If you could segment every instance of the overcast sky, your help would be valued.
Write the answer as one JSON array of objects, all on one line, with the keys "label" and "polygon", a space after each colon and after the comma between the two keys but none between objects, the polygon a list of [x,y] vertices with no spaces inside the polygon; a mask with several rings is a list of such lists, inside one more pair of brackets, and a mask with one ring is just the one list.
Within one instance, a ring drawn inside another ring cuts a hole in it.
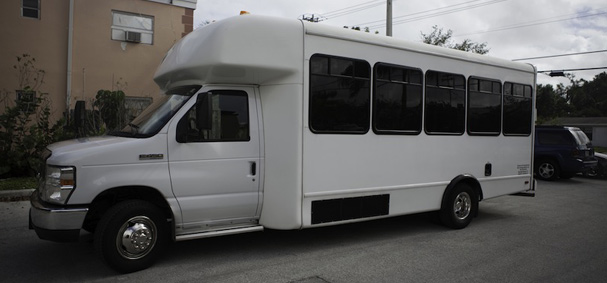
[{"label": "overcast sky", "polygon": [[[452,30],[455,41],[460,42],[467,38],[479,43],[486,42],[490,50],[487,55],[511,60],[515,59],[586,52],[607,50],[607,1],[602,0],[393,0],[393,37],[413,41],[421,41],[420,32],[431,33],[433,25]],[[194,24],[195,28],[205,21],[216,21],[237,15],[243,10],[258,15],[266,15],[296,19],[305,14],[319,16],[324,19],[320,24],[340,27],[351,26],[370,27],[372,32],[378,31],[381,36],[385,36],[386,0],[202,0],[198,0],[194,16]],[[588,54],[522,61],[536,65],[539,71],[607,67],[607,51]],[[552,78],[543,74],[538,74],[538,84],[570,84],[566,78]],[[577,77],[590,80],[597,74],[607,69],[571,72]]]}]

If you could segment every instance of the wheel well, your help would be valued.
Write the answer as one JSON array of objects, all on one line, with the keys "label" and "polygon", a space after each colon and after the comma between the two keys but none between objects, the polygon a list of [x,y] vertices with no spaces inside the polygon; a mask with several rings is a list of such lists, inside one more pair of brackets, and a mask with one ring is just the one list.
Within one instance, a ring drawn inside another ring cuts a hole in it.
[{"label": "wheel well", "polygon": [[452,180],[449,184],[445,190],[442,198],[441,207],[443,207],[446,200],[449,194],[454,187],[461,183],[467,184],[469,186],[474,190],[478,197],[478,201],[480,202],[484,198],[482,189],[479,182],[471,175],[460,175]]},{"label": "wheel well", "polygon": [[128,200],[135,200],[135,199],[147,201],[160,208],[161,211],[166,215],[167,219],[173,219],[173,216],[171,208],[162,194],[154,188],[141,186],[131,186],[129,187],[119,187],[106,190],[100,194],[94,199],[89,207],[89,211],[86,216],[84,221],[83,228],[88,231],[94,231],[100,219],[110,207],[120,202]]},{"label": "wheel well", "polygon": [[560,162],[558,157],[552,156],[547,155],[545,156],[538,156],[534,158],[534,165],[537,166],[542,161],[553,161],[556,165],[560,166]]}]

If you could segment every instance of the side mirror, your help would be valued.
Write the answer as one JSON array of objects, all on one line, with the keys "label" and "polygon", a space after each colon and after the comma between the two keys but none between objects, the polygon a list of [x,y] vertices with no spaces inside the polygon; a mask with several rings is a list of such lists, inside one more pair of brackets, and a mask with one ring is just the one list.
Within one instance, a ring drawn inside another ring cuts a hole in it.
[{"label": "side mirror", "polygon": [[196,125],[199,130],[212,130],[212,105],[211,101],[212,97],[212,93],[208,92],[206,93],[202,93],[198,95],[196,109]]}]

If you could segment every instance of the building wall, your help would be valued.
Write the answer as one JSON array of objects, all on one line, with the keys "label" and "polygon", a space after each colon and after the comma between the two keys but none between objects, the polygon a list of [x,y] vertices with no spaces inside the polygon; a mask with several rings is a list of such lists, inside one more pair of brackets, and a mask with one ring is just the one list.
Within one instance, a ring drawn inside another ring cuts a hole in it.
[{"label": "building wall", "polygon": [[596,146],[607,147],[607,127],[593,127],[592,142],[594,146]]},{"label": "building wall", "polygon": [[[120,88],[129,96],[152,97],[158,95],[158,89],[151,78],[169,48],[183,36],[193,29],[193,10],[156,1],[134,0],[74,0],[73,37],[70,108],[73,108],[77,100],[84,100],[88,109],[98,90],[103,89],[115,90]],[[36,66],[46,72],[45,83],[38,89],[51,97],[53,114],[57,118],[65,112],[67,99],[69,7],[70,0],[40,0],[40,19],[34,19],[21,17],[21,0],[11,0],[0,2],[0,15],[4,24],[0,25],[0,33],[3,39],[0,43],[0,89],[11,93],[11,101],[15,100],[14,90],[18,88],[17,73],[13,68],[16,62],[16,56],[26,53],[36,58]],[[153,45],[133,43],[112,40],[111,34],[112,18],[112,11],[117,11],[150,16],[154,17],[153,30]],[[0,106],[0,111],[5,108]]]},{"label": "building wall", "polygon": [[[15,90],[19,88],[18,73],[13,67],[17,62],[16,57],[27,54],[36,59],[35,67],[45,71],[44,84],[39,88],[40,92],[47,93],[51,96],[53,114],[59,113],[59,116],[65,109],[65,101],[67,69],[67,36],[69,1],[42,1],[40,19],[25,18],[21,16],[21,1],[17,0],[1,1],[0,8],[0,18],[3,22],[0,26],[0,34],[2,38],[0,42],[0,90],[5,101],[11,104],[16,100]],[[0,111],[4,111],[5,105],[0,103]]]}]

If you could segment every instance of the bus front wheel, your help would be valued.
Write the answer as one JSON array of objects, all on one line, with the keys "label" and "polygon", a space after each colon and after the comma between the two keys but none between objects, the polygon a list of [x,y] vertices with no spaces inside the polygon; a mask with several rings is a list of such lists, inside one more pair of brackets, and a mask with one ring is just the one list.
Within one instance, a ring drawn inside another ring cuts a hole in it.
[{"label": "bus front wheel", "polygon": [[166,217],[157,207],[148,202],[137,200],[132,200],[119,203],[109,209],[102,218],[95,232],[95,244],[97,252],[109,266],[122,273],[128,273],[144,269],[152,265],[163,251],[168,242],[169,231]]}]

